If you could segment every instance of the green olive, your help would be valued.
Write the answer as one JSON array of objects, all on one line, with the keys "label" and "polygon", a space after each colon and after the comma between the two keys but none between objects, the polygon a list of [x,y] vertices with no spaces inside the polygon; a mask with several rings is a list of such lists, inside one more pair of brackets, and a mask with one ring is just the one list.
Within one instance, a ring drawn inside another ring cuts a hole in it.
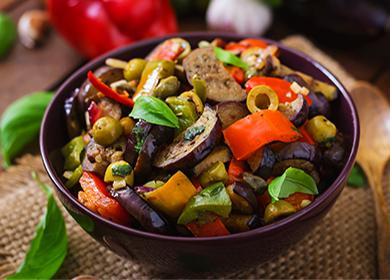
[{"label": "green olive", "polygon": [[123,131],[123,134],[127,136],[131,134],[132,130],[135,125],[135,124],[134,120],[129,117],[122,117],[124,118],[120,119],[120,123],[122,127]]},{"label": "green olive", "polygon": [[138,58],[136,58],[130,60],[127,65],[123,72],[125,79],[129,81],[135,80],[139,80],[146,65],[146,60]]},{"label": "green olive", "polygon": [[177,77],[175,76],[169,76],[169,77],[162,79],[154,90],[154,95],[160,98],[164,98],[170,96],[175,95],[179,89],[180,85],[180,83]]},{"label": "green olive", "polygon": [[281,217],[290,215],[296,212],[296,209],[289,203],[283,200],[279,200],[275,202],[268,204],[265,210],[264,217],[264,222],[267,224],[272,222]]},{"label": "green olive", "polygon": [[123,131],[123,129],[119,121],[111,117],[107,116],[106,116],[97,120],[93,126],[92,131],[92,135],[96,143],[101,144],[99,145],[107,146],[115,142],[121,135]]},{"label": "green olive", "polygon": [[335,125],[324,116],[322,115],[318,115],[308,121],[306,128],[309,133],[314,139],[317,143],[325,142],[335,137],[336,135],[337,130]]}]

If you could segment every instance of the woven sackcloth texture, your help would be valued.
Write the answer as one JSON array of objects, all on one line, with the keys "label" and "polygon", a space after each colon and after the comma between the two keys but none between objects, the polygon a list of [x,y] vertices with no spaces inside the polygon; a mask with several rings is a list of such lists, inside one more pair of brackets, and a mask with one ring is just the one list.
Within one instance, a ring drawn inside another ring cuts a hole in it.
[{"label": "woven sackcloth texture", "polygon": [[[376,278],[375,224],[372,195],[369,188],[354,189],[346,187],[331,211],[316,228],[301,241],[295,245],[282,255],[266,263],[240,274],[230,275],[231,278],[343,278]],[[46,203],[45,196],[31,178],[31,170],[37,171],[43,181],[50,183],[44,170],[39,156],[26,155],[18,161],[18,165],[12,167],[0,174],[0,278],[8,273],[13,272],[22,260],[29,244]],[[55,278],[70,278],[83,274],[89,274],[101,279],[141,279],[158,278],[162,276],[155,272],[147,270],[141,265],[122,259],[101,246],[82,230],[70,216],[64,211],[69,239],[69,251],[65,261]],[[284,40],[285,44],[298,49],[309,54],[333,72],[349,89],[354,81],[335,61],[325,55],[303,37],[293,36]]]}]

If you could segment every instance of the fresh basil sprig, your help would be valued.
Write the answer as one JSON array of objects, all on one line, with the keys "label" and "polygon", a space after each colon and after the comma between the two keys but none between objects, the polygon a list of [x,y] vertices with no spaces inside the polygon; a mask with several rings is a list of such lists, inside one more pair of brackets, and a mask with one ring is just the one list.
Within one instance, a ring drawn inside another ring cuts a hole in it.
[{"label": "fresh basil sprig", "polygon": [[352,169],[348,179],[348,186],[355,188],[359,188],[367,186],[367,179],[365,174],[362,168],[356,163],[355,164]]},{"label": "fresh basil sprig", "polygon": [[218,59],[219,60],[227,64],[233,65],[241,68],[245,70],[248,70],[249,66],[243,61],[241,59],[230,52],[228,51],[226,51],[218,47],[214,47],[214,52],[216,56]]},{"label": "fresh basil sprig", "polygon": [[11,275],[6,279],[51,279],[61,266],[66,256],[67,252],[68,242],[64,218],[54,198],[53,193],[50,187],[40,181],[36,173],[33,173],[33,177],[46,195],[48,200],[46,210],[37,227],[35,235],[26,254],[25,258],[15,274]]},{"label": "fresh basil sprig", "polygon": [[289,167],[282,175],[272,180],[268,187],[268,191],[271,197],[273,202],[279,200],[279,198],[287,198],[292,194],[298,192],[314,195],[318,194],[317,186],[313,178],[302,170],[297,168]]},{"label": "fresh basil sprig", "polygon": [[47,92],[37,92],[23,97],[17,100],[8,107],[3,114],[0,123],[0,137],[1,151],[5,167],[8,167],[11,163],[12,159],[20,153],[26,145],[33,141],[38,135],[44,113],[49,102],[50,102],[54,94]]},{"label": "fresh basil sprig", "polygon": [[12,19],[7,15],[3,13],[0,13],[0,57],[4,56],[8,53],[15,41],[17,36],[17,33],[16,26]]},{"label": "fresh basil sprig", "polygon": [[169,107],[166,103],[158,98],[150,96],[141,96],[136,99],[132,112],[131,111],[130,116],[136,119],[142,119],[150,123],[175,128],[179,128],[179,121],[177,117],[174,113]]}]

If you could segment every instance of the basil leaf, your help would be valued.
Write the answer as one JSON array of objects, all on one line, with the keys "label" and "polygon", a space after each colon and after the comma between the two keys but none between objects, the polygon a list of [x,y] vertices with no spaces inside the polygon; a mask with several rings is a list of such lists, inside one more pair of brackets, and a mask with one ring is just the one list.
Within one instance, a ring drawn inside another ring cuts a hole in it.
[{"label": "basil leaf", "polygon": [[241,68],[245,70],[248,70],[249,66],[243,61],[241,59],[230,52],[228,51],[226,51],[218,47],[215,47],[214,50],[215,54],[218,59],[219,60],[225,63],[233,65]]},{"label": "basil leaf", "polygon": [[355,188],[359,188],[364,187],[368,185],[366,176],[362,168],[356,163],[355,164],[352,169],[348,179],[348,186]]},{"label": "basil leaf", "polygon": [[25,258],[15,274],[11,275],[6,279],[51,279],[61,266],[67,253],[68,241],[66,231],[65,222],[61,212],[55,201],[51,188],[40,181],[35,173],[33,173],[33,177],[47,196],[47,205],[46,210],[37,227],[35,235],[26,254]]},{"label": "basil leaf", "polygon": [[48,92],[38,92],[23,97],[17,100],[6,109],[1,118],[0,125],[0,142],[1,154],[2,154],[5,167],[8,167],[11,163],[12,159],[20,153],[26,145],[35,139],[38,135],[44,113],[49,102],[51,101],[53,94]]},{"label": "basil leaf", "polygon": [[131,111],[130,116],[136,119],[142,119],[150,123],[175,128],[179,128],[179,122],[177,117],[169,107],[166,103],[158,98],[150,96],[141,96],[136,99],[132,112]]},{"label": "basil leaf", "polygon": [[13,45],[16,39],[17,35],[17,31],[16,26],[12,19],[7,15],[3,13],[0,13],[0,57],[2,57],[6,55],[9,51]]},{"label": "basil leaf", "polygon": [[302,170],[297,168],[289,167],[282,175],[274,179],[268,186],[268,190],[273,202],[279,200],[279,198],[287,198],[292,194],[298,192],[314,195],[318,194],[317,186],[313,178]]}]

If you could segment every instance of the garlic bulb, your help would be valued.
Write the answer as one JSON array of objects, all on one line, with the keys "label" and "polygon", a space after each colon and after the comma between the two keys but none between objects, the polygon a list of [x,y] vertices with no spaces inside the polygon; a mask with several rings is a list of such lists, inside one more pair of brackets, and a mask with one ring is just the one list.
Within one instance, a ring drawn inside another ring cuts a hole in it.
[{"label": "garlic bulb", "polygon": [[25,47],[30,49],[34,48],[43,42],[47,33],[49,26],[49,18],[47,12],[42,10],[31,10],[24,13],[19,20],[18,24],[18,28],[19,38],[21,42]]},{"label": "garlic bulb", "polygon": [[259,35],[265,33],[272,21],[272,11],[267,5],[257,0],[212,0],[208,8],[206,17],[209,28],[213,30],[233,32],[238,34]]}]

